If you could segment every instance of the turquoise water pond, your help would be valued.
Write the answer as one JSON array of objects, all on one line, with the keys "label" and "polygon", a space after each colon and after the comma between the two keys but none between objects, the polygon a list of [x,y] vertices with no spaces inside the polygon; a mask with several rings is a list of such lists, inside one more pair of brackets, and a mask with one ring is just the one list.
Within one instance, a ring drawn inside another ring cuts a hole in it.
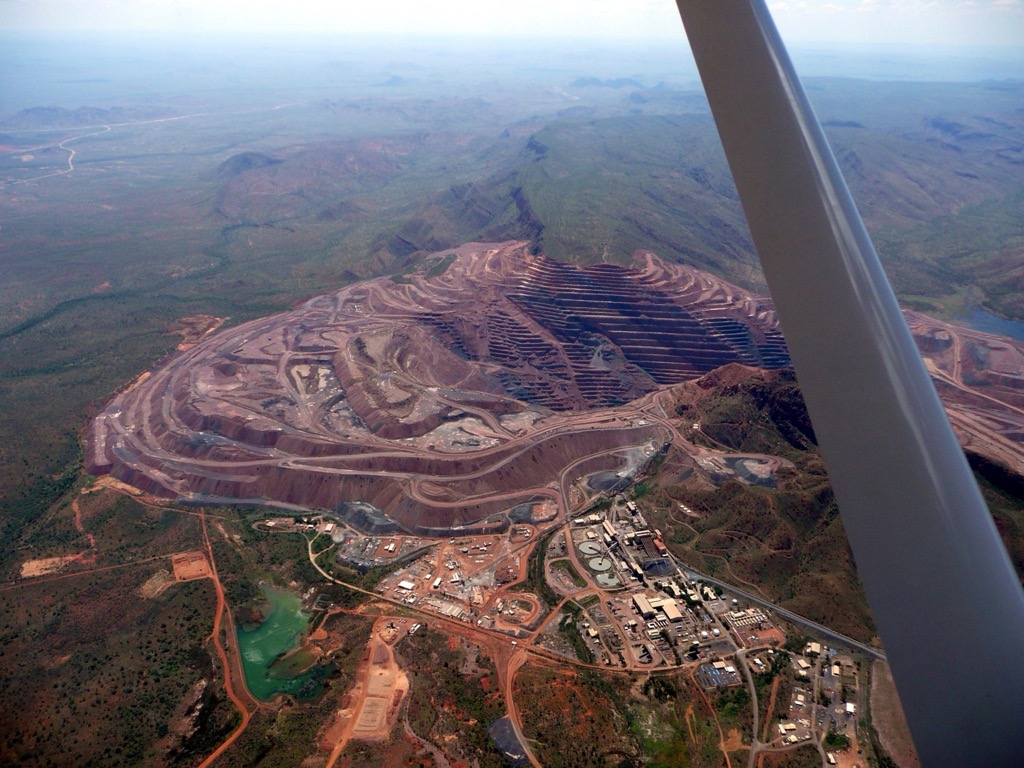
[{"label": "turquoise water pond", "polygon": [[256,699],[266,700],[279,693],[290,694],[304,700],[315,698],[322,690],[322,680],[329,670],[318,664],[299,674],[291,674],[295,664],[273,664],[283,655],[299,647],[310,620],[310,615],[302,610],[300,598],[292,592],[261,584],[264,598],[270,605],[266,618],[257,628],[249,630],[239,628],[237,634],[247,686]]}]

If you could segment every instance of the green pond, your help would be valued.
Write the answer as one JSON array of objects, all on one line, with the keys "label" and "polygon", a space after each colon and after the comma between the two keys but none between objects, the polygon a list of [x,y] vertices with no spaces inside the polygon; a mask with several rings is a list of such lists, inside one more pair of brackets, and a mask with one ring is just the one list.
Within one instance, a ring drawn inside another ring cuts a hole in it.
[{"label": "green pond", "polygon": [[304,672],[299,671],[309,666],[313,659],[308,653],[301,651],[282,661],[283,656],[298,647],[309,624],[310,616],[301,609],[301,599],[293,593],[266,585],[261,585],[264,598],[269,604],[265,612],[266,618],[258,627],[250,630],[239,628],[237,634],[247,686],[256,699],[266,700],[279,693],[290,694],[302,699],[315,698],[321,692],[323,679],[330,670],[315,664]]}]

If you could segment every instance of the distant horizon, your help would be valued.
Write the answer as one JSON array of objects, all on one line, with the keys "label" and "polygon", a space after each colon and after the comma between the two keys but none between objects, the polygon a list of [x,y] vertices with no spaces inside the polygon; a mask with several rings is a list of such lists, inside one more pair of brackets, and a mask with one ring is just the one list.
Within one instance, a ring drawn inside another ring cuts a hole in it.
[{"label": "distant horizon", "polygon": [[[92,28],[16,28],[0,25],[0,40],[118,40],[127,43],[134,39],[156,39],[183,44],[207,43],[214,40],[243,44],[264,44],[269,41],[326,43],[334,41],[363,42],[385,41],[420,47],[433,47],[440,43],[478,46],[487,43],[504,43],[532,48],[548,48],[554,43],[599,45],[626,48],[649,47],[664,48],[682,45],[689,48],[684,28],[680,22],[678,31],[649,37],[588,33],[575,34],[565,31],[545,33],[487,33],[371,31],[319,30],[257,30]],[[1024,44],[1013,41],[945,40],[923,40],[913,41],[791,38],[782,33],[787,49],[826,49],[838,52],[880,50],[891,51],[997,54],[1024,57]]]},{"label": "distant horizon", "polygon": [[[678,39],[662,38],[648,41],[629,38],[588,37],[546,38],[384,35],[292,32],[222,35],[209,32],[120,32],[0,29],[0,119],[32,106],[108,106],[111,99],[209,93],[244,82],[250,90],[279,91],[289,89],[335,93],[342,82],[347,88],[373,86],[397,74],[411,83],[421,79],[457,94],[463,84],[510,79],[562,87],[579,77],[634,78],[647,88],[663,83],[675,88],[700,89],[696,68],[680,25]],[[928,44],[898,45],[885,43],[832,45],[797,42],[788,47],[800,77],[841,77],[875,81],[948,82],[1014,81],[1024,79],[1024,47]]]},{"label": "distant horizon", "polygon": [[[676,5],[668,0],[636,0],[627,7],[614,0],[521,0],[513,9],[481,0],[444,0],[428,5],[416,0],[381,0],[366,6],[332,3],[325,0],[293,0],[286,5],[270,0],[148,0],[86,0],[70,5],[60,0],[0,0],[0,30],[32,31],[137,33],[151,31],[185,34],[195,32],[285,35],[308,33],[350,33],[366,35],[497,37],[541,39],[602,38],[625,40],[672,40],[683,33]],[[769,8],[786,44],[855,45],[874,44],[1024,47],[1024,0],[832,0],[824,4],[801,0],[767,0]],[[62,30],[53,29],[56,18]]]}]

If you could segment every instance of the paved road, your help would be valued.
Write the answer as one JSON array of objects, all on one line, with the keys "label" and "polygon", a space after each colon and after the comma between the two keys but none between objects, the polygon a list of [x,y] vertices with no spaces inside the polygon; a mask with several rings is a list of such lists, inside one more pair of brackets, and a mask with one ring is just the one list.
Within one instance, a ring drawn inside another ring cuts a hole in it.
[{"label": "paved road", "polygon": [[720,586],[733,594],[758,605],[767,608],[793,623],[802,626],[831,643],[859,651],[873,659],[883,661],[887,660],[883,652],[797,614],[725,582],[686,566],[680,565],[682,569],[690,578],[704,581]]}]

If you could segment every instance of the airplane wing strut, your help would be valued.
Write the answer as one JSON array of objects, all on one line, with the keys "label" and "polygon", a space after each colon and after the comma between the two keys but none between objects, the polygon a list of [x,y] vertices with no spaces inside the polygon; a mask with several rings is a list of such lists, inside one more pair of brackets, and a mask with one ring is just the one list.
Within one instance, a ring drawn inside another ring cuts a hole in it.
[{"label": "airplane wing strut", "polygon": [[763,0],[676,0],[803,391],[864,586],[923,766],[1024,766],[1024,593],[910,334],[875,251]]}]

